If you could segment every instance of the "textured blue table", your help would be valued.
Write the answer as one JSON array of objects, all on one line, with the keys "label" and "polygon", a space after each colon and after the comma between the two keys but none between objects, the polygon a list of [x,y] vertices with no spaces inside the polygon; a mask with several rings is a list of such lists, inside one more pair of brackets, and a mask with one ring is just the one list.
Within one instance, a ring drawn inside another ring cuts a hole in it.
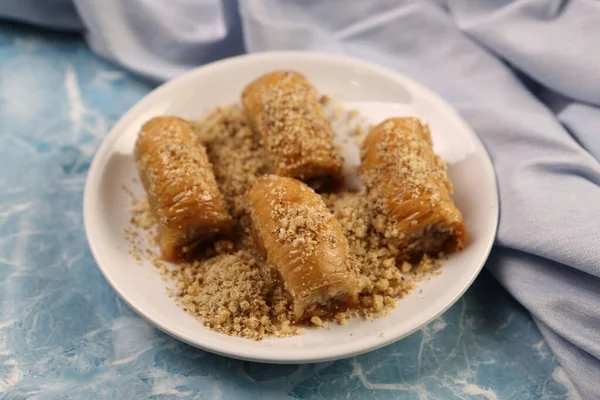
[{"label": "textured blue table", "polygon": [[79,36],[43,32],[18,25],[0,25],[0,399],[41,398],[199,398],[240,398],[467,399],[563,399],[572,394],[570,382],[553,357],[526,311],[516,304],[485,270],[464,297],[454,306],[425,329],[387,348],[347,360],[309,365],[274,366],[227,359],[192,348],[154,329],[126,306],[104,280],[91,255],[84,235],[81,206],[87,170],[96,149],[117,118],[153,87],[93,56]]}]

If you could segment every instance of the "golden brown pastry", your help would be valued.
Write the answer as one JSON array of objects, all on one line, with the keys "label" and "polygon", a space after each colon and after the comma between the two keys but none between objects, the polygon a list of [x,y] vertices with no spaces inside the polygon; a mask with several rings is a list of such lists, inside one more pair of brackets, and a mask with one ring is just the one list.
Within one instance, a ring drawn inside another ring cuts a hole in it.
[{"label": "golden brown pastry", "polygon": [[230,229],[232,221],[224,206],[205,148],[196,141],[192,126],[188,121],[175,117],[164,116],[151,119],[141,129],[135,146],[135,159],[142,183],[147,193],[150,206],[158,222],[158,237],[163,259],[169,260],[186,258],[198,243],[213,238],[216,234],[226,232]]},{"label": "golden brown pastry", "polygon": [[433,152],[432,141],[428,126],[423,124],[416,118],[391,118],[374,127],[363,143],[362,152],[361,176],[367,188],[369,198],[377,213],[374,224],[376,229],[398,247],[406,257],[418,257],[424,253],[432,254],[461,251],[466,237],[466,231],[462,216],[451,199],[452,187],[447,175],[445,163]]},{"label": "golden brown pastry", "polygon": [[332,129],[318,102],[317,91],[303,75],[292,71],[275,71],[260,77],[246,86],[242,94],[242,102],[251,127],[261,135],[270,163],[272,172],[278,175],[294,177],[305,181],[317,178],[331,178],[335,181],[341,178],[342,160],[334,146]]},{"label": "golden brown pastry", "polygon": [[275,265],[294,301],[294,312],[296,320],[302,320],[315,316],[322,316],[344,310],[356,303],[359,287],[355,269],[351,261],[347,241],[337,220],[329,211],[319,195],[303,183],[291,178],[270,175],[259,179],[248,193],[252,229],[259,245],[264,251],[268,265]]}]

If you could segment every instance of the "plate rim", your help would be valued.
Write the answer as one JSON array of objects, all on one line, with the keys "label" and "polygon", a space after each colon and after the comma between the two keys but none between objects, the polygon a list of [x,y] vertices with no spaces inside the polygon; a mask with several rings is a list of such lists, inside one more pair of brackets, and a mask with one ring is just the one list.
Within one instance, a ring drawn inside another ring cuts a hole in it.
[{"label": "plate rim", "polygon": [[[379,349],[403,339],[423,328],[446,311],[458,301],[471,286],[489,258],[498,230],[500,207],[497,176],[490,156],[483,142],[471,127],[452,105],[431,89],[410,77],[387,67],[345,55],[308,51],[274,51],[263,53],[245,54],[220,60],[200,66],[158,86],[148,93],[124,113],[109,131],[96,151],[87,173],[83,196],[83,219],[86,238],[95,263],[116,294],[138,315],[163,332],[194,347],[216,354],[242,360],[282,364],[308,363],[329,361],[351,357]],[[485,253],[471,275],[466,285],[448,302],[419,325],[402,334],[372,342],[366,346],[348,346],[348,350],[319,356],[314,356],[309,353],[305,356],[288,357],[285,353],[267,356],[260,355],[262,349],[258,348],[254,351],[242,350],[236,347],[232,350],[224,349],[211,343],[202,343],[178,332],[154,319],[138,305],[128,299],[125,291],[118,284],[101,262],[102,257],[93,239],[91,223],[93,209],[94,195],[100,186],[103,160],[109,153],[111,147],[138,112],[157,97],[170,88],[197,75],[219,68],[225,64],[242,64],[251,60],[276,59],[284,57],[310,58],[316,62],[323,61],[343,62],[368,70],[409,87],[415,88],[424,93],[437,103],[443,104],[448,112],[452,113],[473,140],[477,151],[482,155],[485,174],[493,179],[492,186],[495,212],[491,235],[487,240]]]}]

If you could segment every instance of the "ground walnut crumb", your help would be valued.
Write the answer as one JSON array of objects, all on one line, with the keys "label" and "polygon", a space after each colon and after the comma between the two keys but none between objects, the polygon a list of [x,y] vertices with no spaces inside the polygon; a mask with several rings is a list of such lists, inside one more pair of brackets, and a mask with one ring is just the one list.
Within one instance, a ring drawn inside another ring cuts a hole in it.
[{"label": "ground walnut crumb", "polygon": [[259,340],[267,336],[285,337],[299,333],[298,328],[291,326],[291,321],[286,314],[288,308],[283,306],[282,319],[275,311],[279,304],[269,304],[268,300],[272,299],[269,295],[273,291],[272,282],[265,278],[261,269],[251,255],[243,250],[234,253],[218,255],[203,261],[186,264],[179,267],[175,276],[178,288],[177,301],[184,309],[201,320],[208,327],[216,331],[231,335]]},{"label": "ground walnut crumb", "polygon": [[135,227],[143,229],[147,229],[154,225],[156,221],[151,211],[147,198],[144,198],[140,200],[133,200],[129,210],[131,215],[130,223]]},{"label": "ground walnut crumb", "polygon": [[239,217],[243,214],[245,206],[245,194],[258,178],[267,172],[268,167],[260,136],[253,133],[248,124],[243,112],[239,106],[233,105],[217,108],[211,111],[200,121],[195,125],[200,139],[206,142],[209,158],[213,166],[213,170],[220,190],[224,197],[233,218]]},{"label": "ground walnut crumb", "polygon": [[[146,236],[153,236],[154,232],[154,226],[156,221],[151,211],[147,198],[137,199],[128,188],[124,188],[130,197],[131,203],[129,208],[130,216],[130,226],[125,228],[124,229],[125,238],[129,242],[130,246],[129,252],[136,261],[140,262],[145,258],[144,249],[146,247],[143,242],[144,237],[140,234],[140,230],[146,231]],[[150,237],[145,238],[148,243],[153,243]]]},{"label": "ground walnut crumb", "polygon": [[[267,160],[261,139],[250,128],[242,109],[236,105],[216,108],[195,124],[198,139],[205,144],[219,189],[238,228],[233,239],[215,241],[194,261],[176,264],[168,264],[161,261],[153,249],[156,244],[156,222],[147,200],[135,201],[130,209],[132,227],[146,232],[145,237],[130,227],[124,232],[132,245],[131,252],[138,261],[143,256],[150,260],[164,278],[173,284],[166,292],[183,308],[213,330],[230,335],[258,340],[267,337],[285,337],[302,332],[293,322],[292,300],[276,267],[265,263],[251,233],[246,194],[258,178],[268,172]],[[358,308],[321,318],[314,315],[307,324],[316,327],[327,327],[326,320],[330,319],[342,325],[346,324],[349,318],[358,316],[368,319],[387,315],[393,310],[399,300],[414,289],[417,282],[434,273],[438,273],[441,263],[438,259],[424,256],[419,260],[406,261],[392,239],[403,233],[394,231],[394,227],[382,212],[382,206],[364,191],[352,192],[348,189],[342,189],[336,193],[325,193],[321,195],[332,214],[339,222],[349,244],[350,263],[358,268],[361,289]],[[314,233],[327,215],[312,215],[299,209],[282,219],[282,226],[277,232],[278,240],[309,252],[315,249]],[[319,101],[330,119],[335,119],[337,124],[353,122],[347,134],[361,140],[367,125],[357,111],[345,111],[331,98],[324,96]],[[279,215],[281,211],[275,203],[272,208],[273,213]],[[147,245],[146,254],[142,250],[144,237]]]},{"label": "ground walnut crumb", "polygon": [[378,220],[378,208],[371,202],[363,190],[362,192],[349,192],[323,195],[324,200],[341,225],[350,247],[351,253],[355,260],[355,264],[360,268],[361,281],[363,289],[360,295],[360,302],[359,315],[369,318],[377,317],[386,315],[395,307],[398,300],[414,289],[416,283],[428,273],[436,269],[441,265],[438,261],[425,256],[415,265],[405,261],[398,261],[399,250],[380,233],[376,227]]}]

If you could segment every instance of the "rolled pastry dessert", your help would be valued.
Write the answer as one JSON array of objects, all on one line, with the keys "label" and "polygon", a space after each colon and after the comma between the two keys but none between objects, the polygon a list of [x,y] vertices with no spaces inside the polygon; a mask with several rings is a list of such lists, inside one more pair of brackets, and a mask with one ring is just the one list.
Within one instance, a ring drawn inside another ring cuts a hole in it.
[{"label": "rolled pastry dessert", "polygon": [[147,193],[149,204],[158,224],[158,239],[163,259],[170,260],[187,258],[198,244],[211,239],[220,233],[227,233],[232,225],[232,220],[225,207],[204,147],[196,140],[192,125],[187,121],[177,117],[161,116],[152,119],[143,125],[138,137],[135,148],[135,159],[141,181]]},{"label": "rolled pastry dessert", "polygon": [[294,177],[304,181],[329,178],[335,181],[341,179],[342,159],[334,147],[334,135],[329,121],[324,114],[318,101],[318,92],[303,75],[292,71],[275,71],[260,77],[246,86],[242,93],[242,103],[251,127],[259,134],[263,141],[273,173],[282,176]]},{"label": "rolled pastry dessert", "polygon": [[267,263],[276,267],[280,274],[286,288],[292,296],[294,303],[293,311],[297,322],[315,316],[324,316],[345,310],[356,303],[359,290],[359,286],[355,268],[351,260],[347,241],[337,220],[329,211],[320,196],[305,184],[295,179],[271,175],[259,179],[248,193],[252,229],[259,246],[265,254]]},{"label": "rolled pastry dessert", "polygon": [[361,151],[361,177],[367,189],[369,199],[377,214],[374,219],[375,228],[400,250],[405,258],[419,257],[424,254],[433,254],[461,251],[466,237],[465,225],[461,214],[451,199],[452,187],[447,175],[445,162],[433,152],[433,145],[429,128],[416,118],[390,118],[373,128],[363,143]]}]

